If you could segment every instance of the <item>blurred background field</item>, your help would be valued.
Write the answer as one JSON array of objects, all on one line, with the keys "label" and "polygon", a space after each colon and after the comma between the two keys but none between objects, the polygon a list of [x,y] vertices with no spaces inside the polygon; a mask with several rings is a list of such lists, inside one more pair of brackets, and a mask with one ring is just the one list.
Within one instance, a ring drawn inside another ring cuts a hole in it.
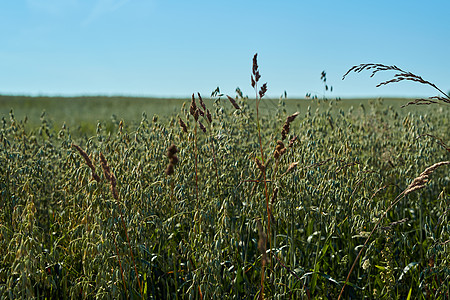
[{"label": "blurred background field", "polygon": [[[121,120],[130,125],[139,123],[144,112],[150,117],[157,116],[163,119],[173,117],[180,113],[184,102],[188,106],[191,99],[185,98],[156,98],[112,96],[48,97],[14,96],[0,95],[0,116],[8,119],[9,114],[12,109],[16,120],[22,121],[26,120],[26,126],[31,129],[39,126],[41,122],[41,117],[44,112],[46,120],[51,122],[51,127],[58,130],[64,123],[71,128],[73,134],[95,134],[96,127],[99,121],[108,130],[114,124],[118,124]],[[306,111],[309,105],[312,110],[324,110],[328,108],[330,103],[334,103],[345,112],[352,108],[357,112],[361,110],[361,105],[369,109],[371,104],[382,101],[387,106],[397,108],[411,100],[406,98],[350,99],[335,100],[313,99],[282,99],[285,103],[286,112]],[[261,101],[261,110],[263,114],[270,115],[276,111],[280,99],[268,99]],[[405,113],[418,110],[417,106],[410,106],[398,111]],[[226,106],[230,105],[226,97],[222,97],[222,105]],[[214,100],[204,99],[209,103]],[[251,98],[248,102],[255,102]]]}]

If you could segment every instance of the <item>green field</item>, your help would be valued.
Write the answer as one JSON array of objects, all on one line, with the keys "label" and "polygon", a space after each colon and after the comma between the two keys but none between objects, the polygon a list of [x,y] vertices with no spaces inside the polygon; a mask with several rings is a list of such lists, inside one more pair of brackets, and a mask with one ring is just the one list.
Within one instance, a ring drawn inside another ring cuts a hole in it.
[{"label": "green field", "polygon": [[[173,117],[180,113],[183,103],[189,104],[191,99],[119,97],[94,96],[72,97],[50,97],[14,96],[0,95],[0,115],[8,120],[10,111],[13,110],[16,119],[24,121],[27,117],[27,124],[30,129],[40,126],[42,113],[45,112],[46,119],[54,128],[59,130],[64,123],[72,128],[74,132],[94,134],[98,121],[111,128],[111,124],[118,124],[121,119],[128,125],[138,125],[144,111],[150,119],[155,115],[164,118]],[[306,111],[309,106],[315,111],[318,107],[325,111],[328,107],[329,103],[304,99],[284,99],[286,111]],[[356,109],[362,104],[369,107],[370,102],[378,101],[374,99],[347,99],[339,102],[339,107],[347,111],[352,106]],[[261,104],[261,113],[271,115],[278,109],[279,99],[266,99]],[[382,99],[385,104],[398,108],[409,100],[400,99]],[[226,97],[222,97],[220,101],[222,106],[231,107]],[[403,110],[407,112],[418,110],[414,107],[408,107]],[[248,101],[251,103],[254,99]]]},{"label": "green field", "polygon": [[[363,250],[344,290],[343,299],[450,299],[450,228],[449,223],[450,165],[442,165],[433,170],[424,186],[405,195],[391,210],[387,208],[426,169],[436,163],[450,160],[449,141],[449,106],[441,105],[400,107],[406,99],[298,100],[261,98],[261,115],[257,118],[255,100],[237,99],[240,109],[235,109],[225,97],[204,100],[211,115],[210,123],[197,98],[196,104],[205,114],[196,122],[190,112],[191,99],[155,99],[114,97],[43,98],[0,96],[0,111],[3,121],[0,133],[0,298],[79,299],[258,299],[263,291],[265,299],[337,299],[359,251]],[[298,111],[281,146],[282,132],[288,116]],[[177,146],[176,160],[168,149],[173,143]],[[174,167],[174,174],[167,176],[169,161]],[[187,134],[180,126],[180,118],[187,126]],[[368,235],[381,219],[372,236]]]}]

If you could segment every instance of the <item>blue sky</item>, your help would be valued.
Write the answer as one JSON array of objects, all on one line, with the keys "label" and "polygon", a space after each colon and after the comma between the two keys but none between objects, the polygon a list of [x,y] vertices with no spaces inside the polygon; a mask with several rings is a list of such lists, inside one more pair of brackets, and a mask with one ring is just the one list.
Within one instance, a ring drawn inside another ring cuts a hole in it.
[{"label": "blue sky", "polygon": [[433,82],[445,91],[450,91],[450,1],[360,1],[233,1],[89,0],[16,0],[0,2],[0,94],[51,95],[117,95],[183,97],[198,91],[208,96],[218,85],[223,93],[232,94],[238,85],[246,95],[253,95],[250,84],[252,55],[257,52],[262,81],[268,82],[268,97],[277,98],[286,90],[289,97],[304,97],[307,92],[323,96],[323,86],[320,80],[320,72],[326,70],[328,82],[334,89],[333,93],[327,93],[327,97],[430,96],[437,94],[433,89],[419,84],[401,83],[379,88],[374,87],[377,83],[391,77],[388,73],[369,78],[369,74],[352,74],[342,82],[341,77],[351,66],[361,63],[376,63],[393,64]]}]

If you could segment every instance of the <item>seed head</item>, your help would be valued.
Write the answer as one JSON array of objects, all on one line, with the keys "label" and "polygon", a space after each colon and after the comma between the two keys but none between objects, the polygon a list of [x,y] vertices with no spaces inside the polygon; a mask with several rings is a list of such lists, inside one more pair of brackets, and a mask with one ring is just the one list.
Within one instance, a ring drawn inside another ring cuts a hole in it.
[{"label": "seed head", "polygon": [[227,97],[235,109],[240,109],[239,105],[237,104],[235,99],[227,95]]},{"label": "seed head", "polygon": [[209,123],[212,123],[212,117],[210,112],[208,108],[206,111],[206,116]]},{"label": "seed head", "polygon": [[255,162],[259,170],[263,173],[264,173],[265,169],[265,167],[263,163],[257,158],[256,157]]},{"label": "seed head", "polygon": [[431,175],[434,171],[436,169],[441,166],[446,165],[450,165],[450,161],[441,161],[443,162],[436,163],[424,170],[418,177],[414,179],[410,185],[405,189],[404,194],[406,195],[414,191],[424,188],[426,183],[428,182],[429,175]]},{"label": "seed head", "polygon": [[178,162],[179,161],[177,156],[176,155],[176,154],[178,151],[177,147],[173,144],[169,146],[167,150],[167,156],[169,159],[169,163],[166,168],[165,173],[166,175],[170,176],[170,175],[174,174],[174,167]]},{"label": "seed head", "polygon": [[291,138],[289,142],[289,146],[287,147],[291,148],[292,147],[294,142],[297,140],[298,136],[295,136]]},{"label": "seed head", "polygon": [[173,155],[173,156],[169,158],[170,165],[171,164],[175,165],[177,164],[179,160],[177,156],[175,155]]},{"label": "seed head", "polygon": [[[197,110],[197,108],[195,100],[194,94],[192,94],[192,99],[190,107],[190,113],[195,119],[195,114]],[[197,117],[198,119],[198,116]]]},{"label": "seed head", "polygon": [[299,114],[299,112],[295,112],[295,113],[287,117],[286,123],[291,123]]},{"label": "seed head", "polygon": [[167,150],[167,156],[170,158],[174,156],[178,151],[177,147],[173,144],[169,146]]},{"label": "seed head", "polygon": [[197,93],[199,98],[199,102],[201,106],[203,109],[204,110],[206,110],[206,107],[204,103],[200,94],[201,93]]},{"label": "seed head", "polygon": [[179,119],[179,123],[183,131],[183,132],[187,133],[188,132],[186,124],[185,124],[181,118]]},{"label": "seed head", "polygon": [[267,91],[267,83],[264,83],[261,87],[260,92],[259,90],[259,94],[260,98],[264,97],[264,96]]},{"label": "seed head", "polygon": [[196,122],[197,120],[198,122],[199,114],[199,109],[196,109],[193,116]]},{"label": "seed head", "polygon": [[167,166],[166,171],[165,169],[165,174],[169,176],[173,175],[174,173],[174,165],[169,163]]},{"label": "seed head", "polygon": [[206,129],[204,125],[199,121],[198,122],[199,126],[201,130],[205,133],[206,133]]},{"label": "seed head", "polygon": [[253,62],[252,71],[253,75],[257,75],[256,74],[258,70],[257,58],[257,54],[256,52],[253,58]]}]

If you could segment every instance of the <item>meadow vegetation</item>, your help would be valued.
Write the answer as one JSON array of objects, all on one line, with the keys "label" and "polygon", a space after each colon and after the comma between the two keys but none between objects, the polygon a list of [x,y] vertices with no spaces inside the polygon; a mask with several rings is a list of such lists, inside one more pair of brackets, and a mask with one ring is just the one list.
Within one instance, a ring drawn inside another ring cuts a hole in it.
[{"label": "meadow vegetation", "polygon": [[[189,102],[176,104],[177,111],[150,117],[143,111],[138,122],[114,118],[78,128],[74,121],[55,126],[48,114],[42,114],[38,125],[15,117],[15,111],[3,116],[0,126],[0,293],[2,299],[39,298],[120,299],[338,299],[448,299],[450,287],[450,232],[449,219],[450,189],[448,133],[450,113],[446,96],[421,100],[401,109],[407,101],[370,100],[365,102],[318,98],[294,102],[282,97],[266,107],[264,95],[268,85],[262,85],[255,54],[251,76],[255,98],[247,98],[239,89],[230,97],[217,90],[208,99],[194,94]],[[366,70],[393,71],[420,83],[419,77],[398,69],[384,69],[378,65],[361,65],[350,70],[358,72]]]}]

